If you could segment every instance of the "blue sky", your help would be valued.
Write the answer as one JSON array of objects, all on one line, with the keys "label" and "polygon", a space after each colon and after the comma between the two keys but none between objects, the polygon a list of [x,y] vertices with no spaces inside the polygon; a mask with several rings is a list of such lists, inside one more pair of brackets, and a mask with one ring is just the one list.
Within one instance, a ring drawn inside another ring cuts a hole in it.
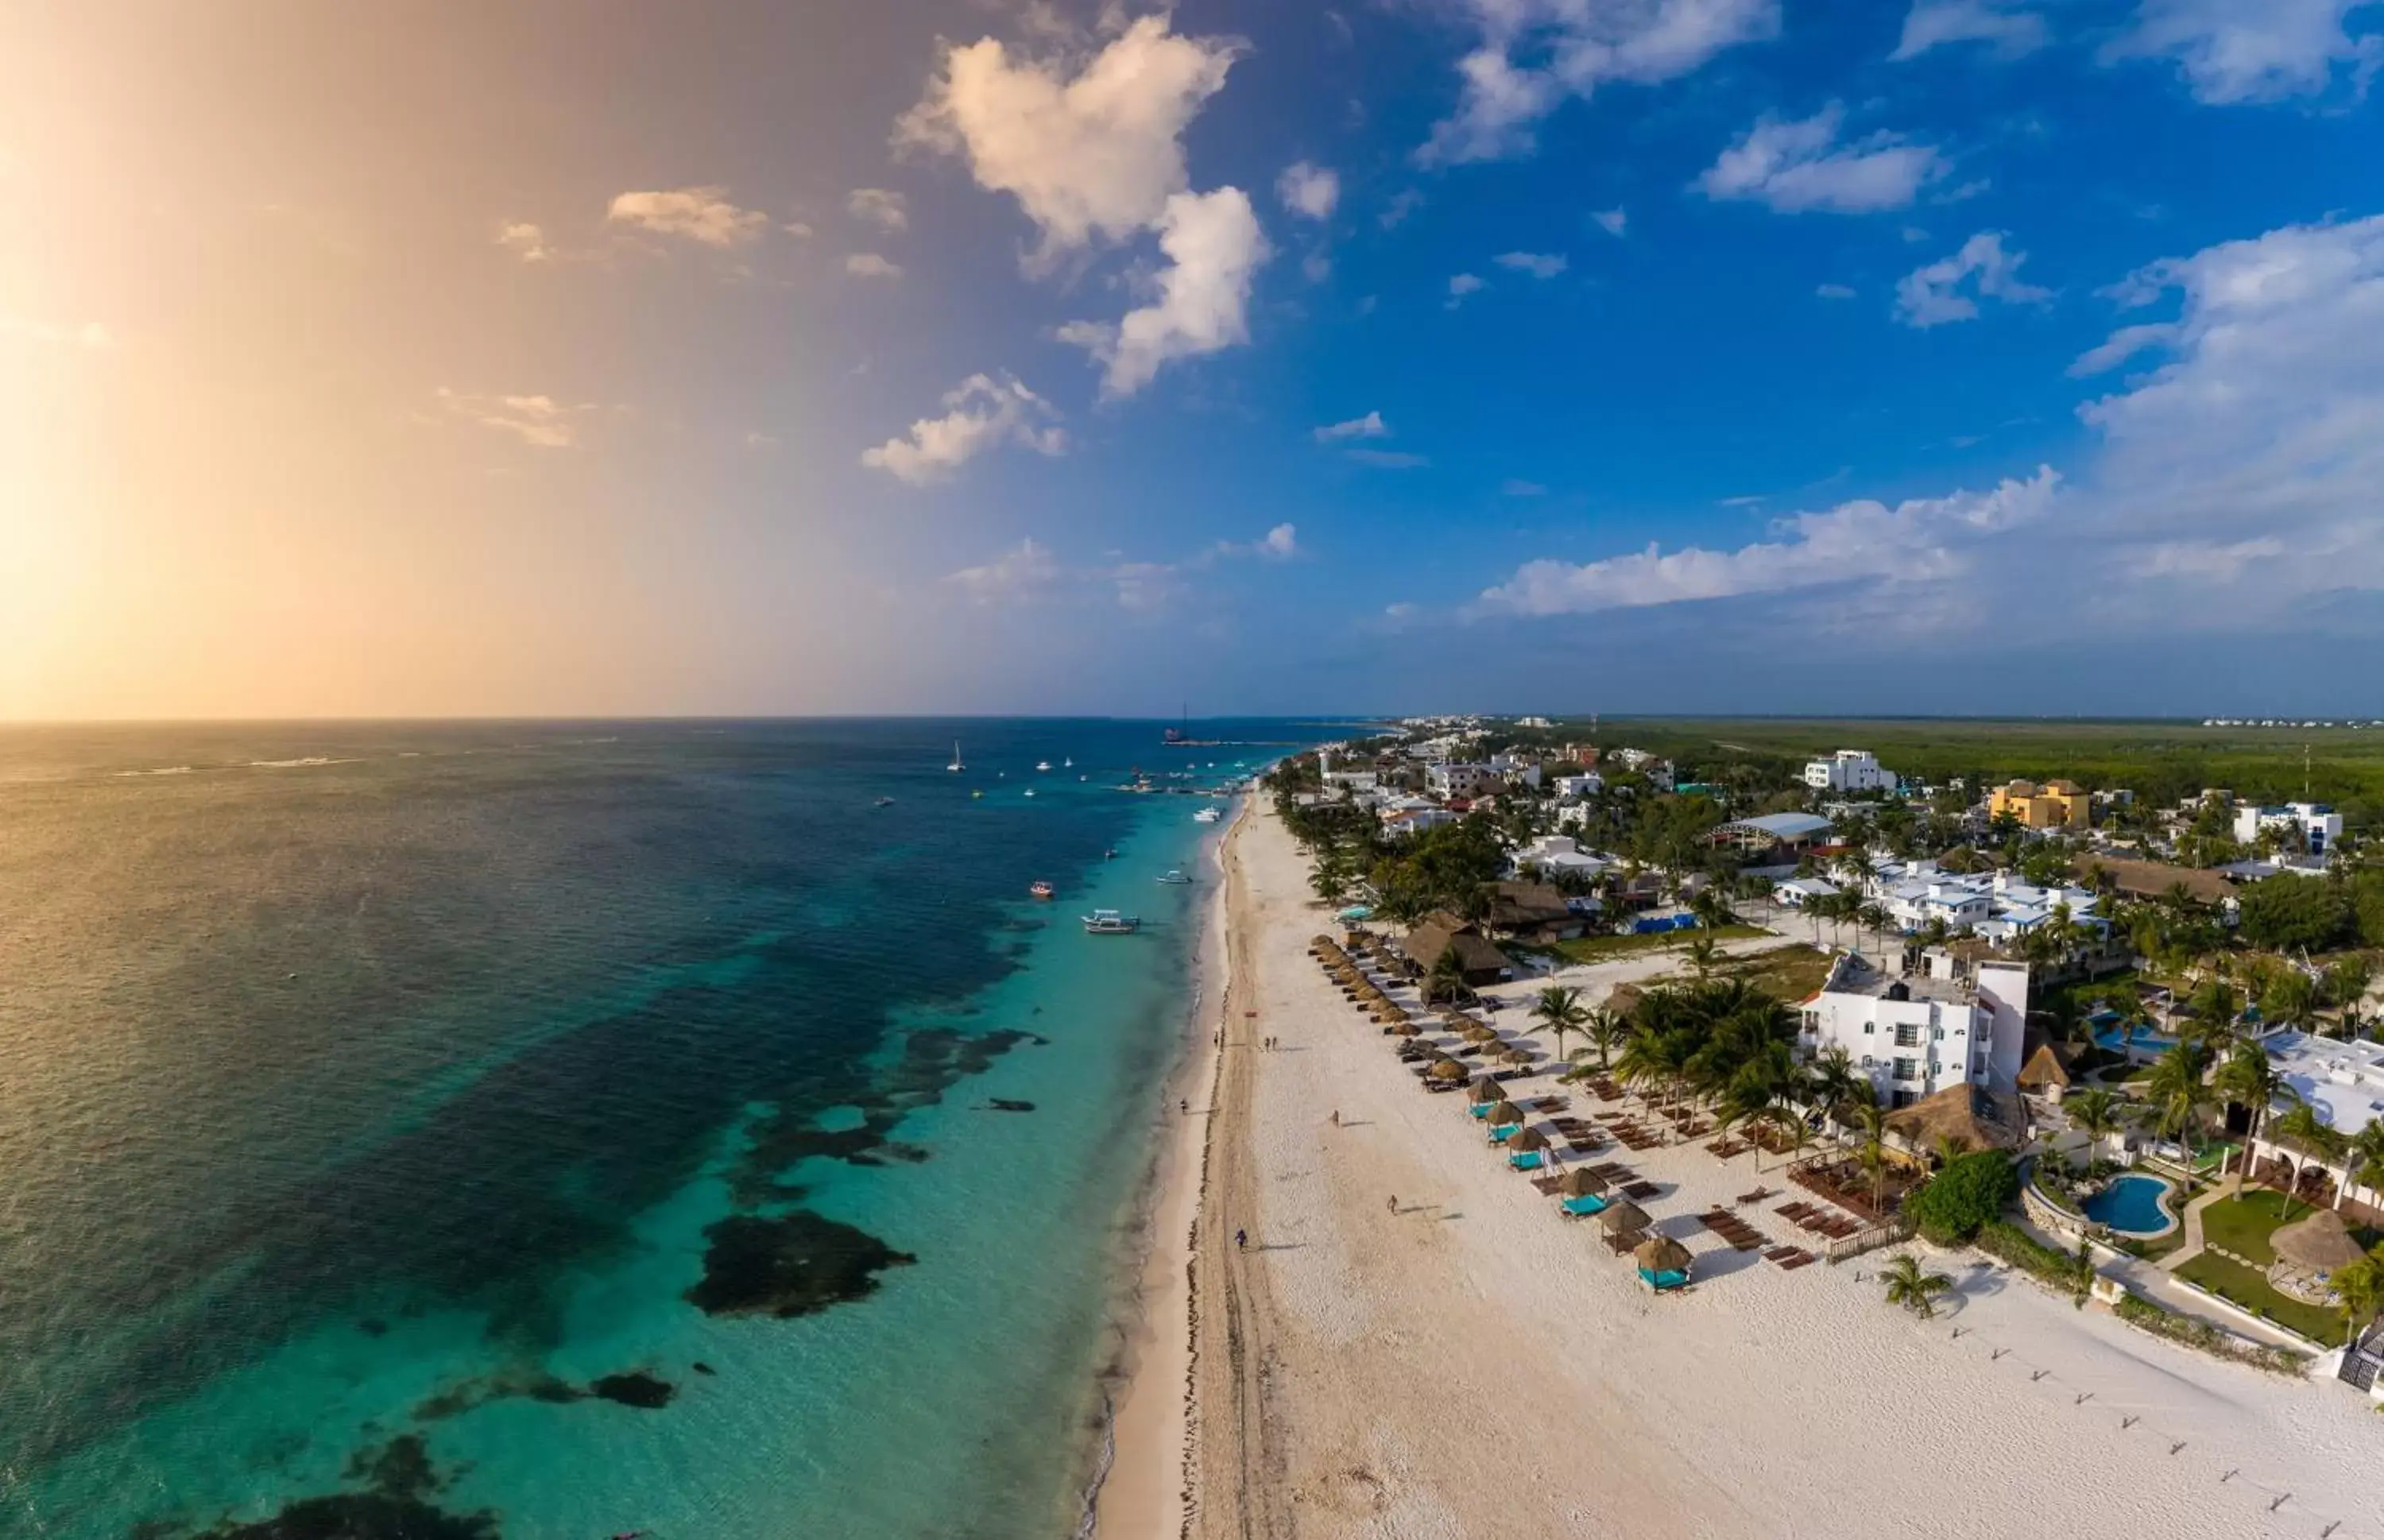
[{"label": "blue sky", "polygon": [[[285,10],[283,47],[228,65],[220,98],[193,107],[210,168],[250,167],[239,197],[363,236],[373,269],[320,299],[321,345],[376,361],[354,404],[414,425],[325,475],[339,489],[377,484],[356,523],[429,529],[404,600],[356,646],[421,665],[335,669],[254,700],[201,689],[182,710],[807,711],[1531,710],[2207,714],[2384,711],[2384,135],[2369,86],[2384,57],[2384,5],[2333,0],[1349,0],[1336,6],[1195,0],[1177,6],[826,1],[791,6],[510,6],[377,45]],[[98,417],[143,356],[138,301],[20,268],[7,306],[20,352],[108,354],[84,389]],[[42,43],[84,61],[173,43],[66,23]],[[0,173],[36,182],[45,168],[39,114],[0,127]],[[255,366],[258,391],[319,398],[321,357]],[[372,85],[302,84],[340,47],[377,49]],[[262,267],[190,279],[186,301],[220,309]],[[146,709],[127,664],[89,686],[102,708]],[[415,638],[399,616],[435,593],[453,648]],[[329,535],[315,581],[379,583]],[[59,520],[136,519],[51,492]],[[321,282],[319,260],[273,279],[274,294]]]}]

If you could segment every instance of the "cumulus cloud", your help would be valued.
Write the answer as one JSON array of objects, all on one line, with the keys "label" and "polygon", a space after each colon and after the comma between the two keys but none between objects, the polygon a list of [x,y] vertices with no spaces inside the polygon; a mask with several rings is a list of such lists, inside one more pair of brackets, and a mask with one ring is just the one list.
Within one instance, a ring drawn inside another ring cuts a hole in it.
[{"label": "cumulus cloud", "polygon": [[1247,543],[1219,542],[1214,554],[1225,557],[1254,557],[1263,561],[1282,562],[1290,560],[1299,553],[1296,526],[1287,522],[1274,526],[1257,540]]},{"label": "cumulus cloud", "polygon": [[1357,440],[1384,439],[1391,436],[1391,430],[1379,410],[1367,412],[1363,416],[1316,428],[1312,434],[1318,443],[1330,443]]},{"label": "cumulus cloud", "polygon": [[551,261],[553,255],[541,228],[534,223],[510,221],[500,224],[494,239],[497,245],[510,252],[524,263],[536,264]]},{"label": "cumulus cloud", "polygon": [[1394,195],[1385,205],[1379,217],[1381,228],[1387,230],[1397,228],[1426,202],[1420,191],[1406,188]]},{"label": "cumulus cloud", "polygon": [[2179,334],[2179,328],[2169,323],[2153,323],[2121,328],[2101,344],[2082,354],[2073,363],[2067,372],[2072,378],[2083,378],[2105,372],[2149,349],[2174,340]]},{"label": "cumulus cloud", "polygon": [[847,210],[853,218],[888,233],[899,233],[908,228],[907,200],[900,192],[874,188],[855,189],[847,197]]},{"label": "cumulus cloud", "polygon": [[1159,246],[1171,264],[1159,277],[1155,300],[1129,312],[1114,328],[1101,323],[1074,323],[1062,330],[1062,339],[1084,346],[1104,364],[1103,395],[1113,398],[1128,397],[1149,383],[1166,362],[1214,353],[1248,341],[1247,309],[1254,275],[1270,252],[1246,193],[1225,187],[1211,193],[1178,193],[1170,198],[1158,221]]},{"label": "cumulus cloud", "polygon": [[2049,40],[2047,21],[2024,0],[1915,0],[1904,24],[1899,43],[1891,57],[1897,61],[1908,61],[1942,45],[1969,43],[1988,43],[1999,56],[2015,58],[2044,46]]},{"label": "cumulus cloud", "polygon": [[724,186],[700,186],[664,191],[624,192],[610,202],[607,220],[660,234],[680,237],[723,250],[750,243],[766,232],[772,221],[763,213],[739,207],[728,200]]},{"label": "cumulus cloud", "polygon": [[1012,376],[977,374],[943,397],[944,416],[916,420],[906,433],[863,453],[861,463],[915,486],[940,481],[976,455],[1006,444],[1019,445],[1046,455],[1058,455],[1066,450],[1066,434],[1057,425],[1059,412]]},{"label": "cumulus cloud", "polygon": [[1569,99],[1587,99],[1599,86],[1613,81],[1654,85],[1689,74],[1727,48],[1777,36],[1781,23],[1779,0],[1456,0],[1477,33],[1476,44],[1459,60],[1460,99],[1453,115],[1437,125],[1417,157],[1430,166],[1493,159],[1533,149],[1536,125]]},{"label": "cumulus cloud", "polygon": [[1486,286],[1484,280],[1471,273],[1461,273],[1452,276],[1447,282],[1447,308],[1455,309],[1469,296],[1481,291]]},{"label": "cumulus cloud", "polygon": [[1893,507],[1872,501],[1851,502],[1822,512],[1799,514],[1776,524],[1772,540],[1721,553],[1693,547],[1665,554],[1653,543],[1643,553],[1581,564],[1546,560],[1532,562],[1481,597],[1489,611],[1529,615],[1548,615],[1736,597],[1857,582],[1906,582],[1947,578],[1963,570],[1969,548],[1990,536],[2043,518],[2060,478],[2048,466],[2026,480],[2006,480],[1991,491],[1906,502]]},{"label": "cumulus cloud", "polygon": [[1527,274],[1535,279],[1543,280],[1553,279],[1566,271],[1569,266],[1568,257],[1558,254],[1538,254],[1518,251],[1499,255],[1493,259],[1499,267]]},{"label": "cumulus cloud", "polygon": [[1062,569],[1048,549],[1028,538],[987,564],[950,573],[943,581],[962,590],[972,602],[987,605],[1029,602],[1048,591],[1062,578]]},{"label": "cumulus cloud", "polygon": [[844,267],[848,275],[867,279],[895,279],[900,277],[903,270],[900,266],[876,253],[859,253],[846,256]]},{"label": "cumulus cloud", "polygon": [[1844,116],[1842,105],[1832,104],[1810,118],[1787,121],[1766,116],[1720,156],[1694,185],[1714,200],[1752,200],[1782,213],[1819,211],[1862,213],[1910,206],[1923,187],[1944,176],[1951,167],[1936,149],[1883,130],[1843,144],[1838,138]]},{"label": "cumulus cloud", "polygon": [[2042,304],[2053,297],[2050,291],[2026,283],[2017,276],[2027,254],[2005,249],[2003,232],[1986,231],[1971,236],[1956,253],[1915,270],[1898,281],[1895,311],[1903,324],[1920,329],[1978,317],[1980,299],[1995,299],[2010,304]]},{"label": "cumulus cloud", "polygon": [[897,125],[897,147],[921,148],[964,158],[980,187],[1011,194],[1039,230],[1042,245],[1032,261],[1038,266],[1099,240],[1121,242],[1159,224],[1172,198],[1189,188],[1181,135],[1207,100],[1222,88],[1244,45],[1234,40],[1188,38],[1173,34],[1165,15],[1137,19],[1079,68],[1073,57],[1019,58],[994,38],[947,49],[924,97]]},{"label": "cumulus cloud", "polygon": [[1610,235],[1620,238],[1626,235],[1628,222],[1626,209],[1620,207],[1593,213],[1591,218]]},{"label": "cumulus cloud", "polygon": [[572,405],[559,403],[545,394],[493,395],[458,392],[442,386],[434,393],[449,413],[490,429],[512,434],[528,446],[553,449],[572,448],[577,441],[577,416],[597,409],[590,404]]},{"label": "cumulus cloud", "polygon": [[2354,12],[2366,11],[2372,19],[2374,0],[2142,0],[2131,26],[2103,48],[2105,63],[2152,57],[2174,62],[2198,101],[2219,105],[2274,101],[2325,93],[2343,68],[2362,86],[2384,60],[2384,33],[2364,30],[2355,36],[2349,23]]},{"label": "cumulus cloud", "polygon": [[1276,193],[1285,208],[1301,217],[1320,222],[1330,218],[1336,207],[1341,189],[1337,173],[1303,160],[1286,168],[1277,180]]}]

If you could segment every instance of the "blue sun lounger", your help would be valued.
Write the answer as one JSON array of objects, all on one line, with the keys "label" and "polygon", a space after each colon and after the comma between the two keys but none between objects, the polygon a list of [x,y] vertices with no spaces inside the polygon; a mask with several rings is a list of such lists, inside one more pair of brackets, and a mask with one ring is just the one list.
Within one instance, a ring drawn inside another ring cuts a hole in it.
[{"label": "blue sun lounger", "polygon": [[1471,1105],[1468,1110],[1471,1115],[1477,1120],[1486,1118],[1495,1103],[1481,1103]]},{"label": "blue sun lounger", "polygon": [[1685,1287],[1690,1280],[1686,1272],[1676,1271],[1652,1272],[1644,1268],[1638,1271],[1641,1280],[1656,1291],[1660,1292]]},{"label": "blue sun lounger", "polygon": [[1509,1152],[1509,1159],[1510,1166],[1519,1171],[1529,1171],[1540,1169],[1544,1162],[1542,1152],[1535,1149],[1517,1152]]},{"label": "blue sun lounger", "polygon": [[1492,1143],[1502,1143],[1515,1133],[1519,1131],[1522,1125],[1519,1124],[1492,1125],[1487,1135]]},{"label": "blue sun lounger", "polygon": [[1584,1217],[1596,1215],[1609,1207],[1609,1200],[1601,1195],[1586,1194],[1582,1196],[1567,1198],[1560,1200],[1561,1207],[1567,1214]]}]

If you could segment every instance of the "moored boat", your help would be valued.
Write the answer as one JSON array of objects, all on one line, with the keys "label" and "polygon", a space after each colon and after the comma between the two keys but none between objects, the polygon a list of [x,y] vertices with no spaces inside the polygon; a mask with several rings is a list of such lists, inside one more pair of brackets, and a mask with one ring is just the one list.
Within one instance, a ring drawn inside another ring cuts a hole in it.
[{"label": "moored boat", "polygon": [[1139,917],[1125,915],[1115,910],[1098,909],[1081,919],[1087,934],[1103,935],[1131,934],[1138,930]]},{"label": "moored boat", "polygon": [[1030,884],[1030,896],[1039,900],[1050,900],[1055,896],[1054,885],[1048,880],[1038,879]]}]

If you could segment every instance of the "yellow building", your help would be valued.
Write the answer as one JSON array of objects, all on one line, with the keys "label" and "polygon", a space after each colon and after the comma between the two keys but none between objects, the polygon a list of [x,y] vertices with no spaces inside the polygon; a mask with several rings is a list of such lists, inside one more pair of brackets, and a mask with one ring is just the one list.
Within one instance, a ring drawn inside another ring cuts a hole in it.
[{"label": "yellow building", "polygon": [[2076,784],[2061,778],[2040,785],[2025,780],[2016,780],[1993,791],[1989,809],[1991,817],[2011,816],[2030,830],[2068,829],[2081,830],[2091,826],[2091,796]]}]

